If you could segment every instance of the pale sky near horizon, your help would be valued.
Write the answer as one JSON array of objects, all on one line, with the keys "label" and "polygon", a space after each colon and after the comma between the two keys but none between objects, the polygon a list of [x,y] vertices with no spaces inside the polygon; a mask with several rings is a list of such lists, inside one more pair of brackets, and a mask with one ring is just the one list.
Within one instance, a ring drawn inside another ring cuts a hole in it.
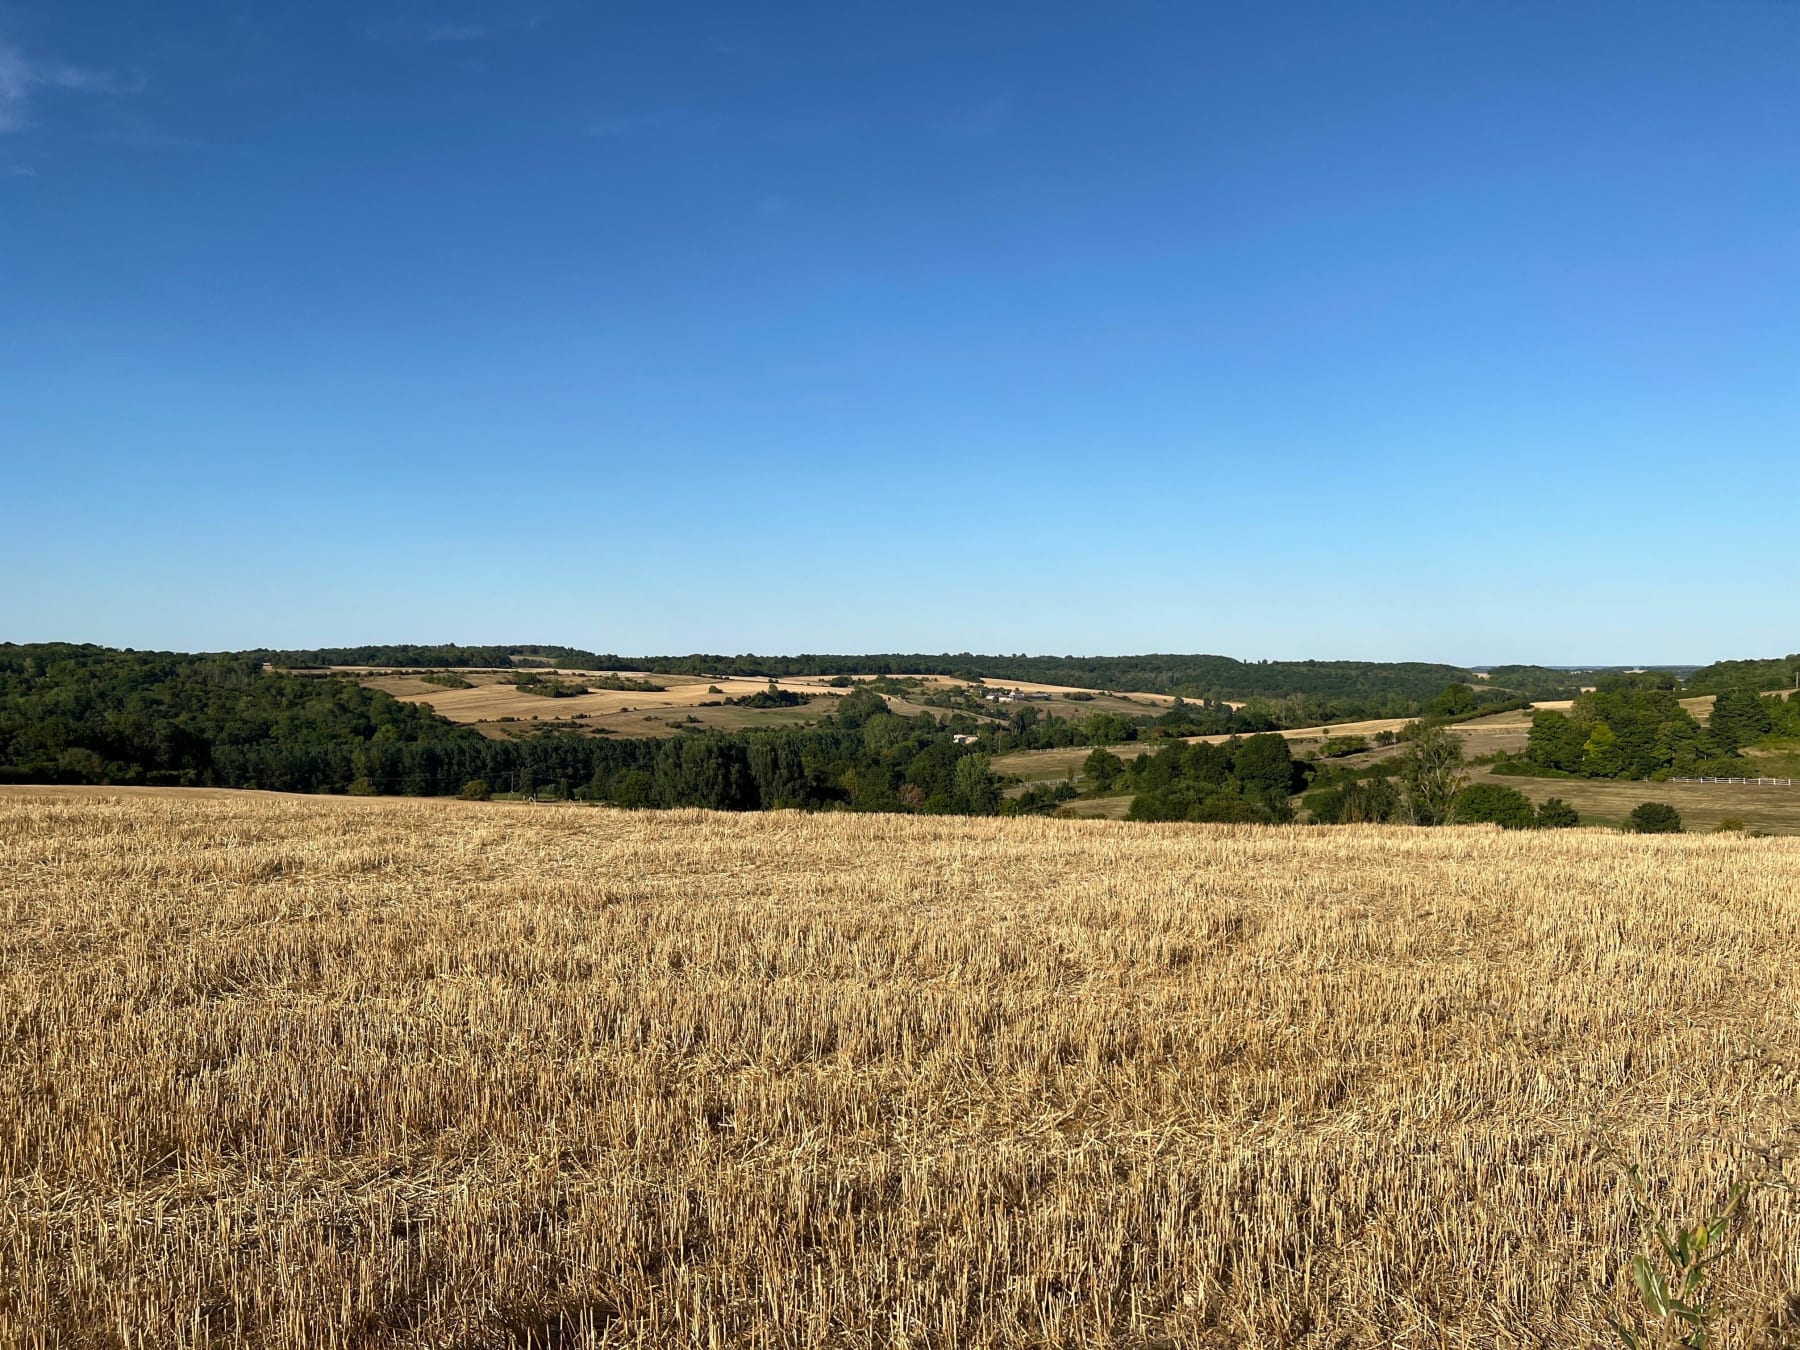
[{"label": "pale sky near horizon", "polygon": [[301,6],[0,0],[0,638],[197,649],[397,642],[554,642],[630,654],[712,651],[1220,652],[1240,657],[1624,663],[1767,656],[1800,648],[1800,5],[1774,0],[1463,0],[1169,5],[320,3]]}]

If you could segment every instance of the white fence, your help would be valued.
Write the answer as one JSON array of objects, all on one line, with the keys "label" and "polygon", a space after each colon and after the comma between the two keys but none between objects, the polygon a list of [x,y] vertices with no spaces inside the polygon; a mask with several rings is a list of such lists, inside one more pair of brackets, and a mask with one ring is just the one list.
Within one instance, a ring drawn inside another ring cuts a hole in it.
[{"label": "white fence", "polygon": [[1744,777],[1674,777],[1667,781],[1682,783],[1701,783],[1736,784],[1766,786],[1795,786],[1794,778],[1759,777],[1754,778]]}]

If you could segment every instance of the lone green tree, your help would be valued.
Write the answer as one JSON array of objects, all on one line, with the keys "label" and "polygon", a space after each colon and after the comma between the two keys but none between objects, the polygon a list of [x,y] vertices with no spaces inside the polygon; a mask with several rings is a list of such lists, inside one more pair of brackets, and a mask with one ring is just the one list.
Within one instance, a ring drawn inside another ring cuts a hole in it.
[{"label": "lone green tree", "polygon": [[1665,803],[1646,802],[1633,809],[1627,820],[1627,826],[1631,831],[1639,833],[1678,833],[1683,831],[1682,819],[1675,807]]},{"label": "lone green tree", "polygon": [[1454,800],[1452,815],[1455,822],[1460,824],[1493,823],[1507,829],[1531,829],[1538,825],[1537,813],[1529,798],[1514,789],[1499,784],[1479,783],[1463,789]]},{"label": "lone green tree", "polygon": [[1285,801],[1297,785],[1295,781],[1296,767],[1288,741],[1276,733],[1260,733],[1248,737],[1238,748],[1232,762],[1232,775],[1240,784],[1246,796],[1262,800],[1271,805]]},{"label": "lone green tree", "polygon": [[1539,828],[1568,828],[1577,826],[1580,822],[1579,812],[1562,798],[1553,796],[1548,798],[1537,808],[1537,824]]},{"label": "lone green tree", "polygon": [[986,755],[970,754],[956,760],[953,772],[954,800],[959,811],[976,815],[992,815],[999,809],[1002,793],[1000,780],[990,772],[990,761]]},{"label": "lone green tree", "polygon": [[1409,816],[1414,824],[1432,826],[1444,824],[1449,818],[1454,801],[1466,782],[1463,747],[1460,737],[1442,727],[1426,725],[1418,728],[1402,761],[1400,774]]},{"label": "lone green tree", "polygon": [[1428,717],[1449,718],[1462,717],[1473,711],[1476,705],[1473,693],[1466,684],[1454,683],[1448,685],[1426,705],[1424,712]]}]

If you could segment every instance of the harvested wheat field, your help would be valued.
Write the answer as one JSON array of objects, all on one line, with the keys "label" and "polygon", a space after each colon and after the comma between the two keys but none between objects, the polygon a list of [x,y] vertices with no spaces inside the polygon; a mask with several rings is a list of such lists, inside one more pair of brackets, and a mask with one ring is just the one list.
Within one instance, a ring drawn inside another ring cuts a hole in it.
[{"label": "harvested wheat field", "polygon": [[[397,801],[19,792],[0,798],[0,1343],[8,1347],[991,1346],[1583,1346],[1604,1344],[1638,1234],[1616,1155],[1642,1163],[1652,1196],[1696,1218],[1797,1114],[1800,840],[1348,827],[1334,830],[790,814],[743,816]],[[1800,1286],[1800,1214],[1791,1195],[1761,1190],[1721,1270],[1721,1345],[1767,1344]]]}]

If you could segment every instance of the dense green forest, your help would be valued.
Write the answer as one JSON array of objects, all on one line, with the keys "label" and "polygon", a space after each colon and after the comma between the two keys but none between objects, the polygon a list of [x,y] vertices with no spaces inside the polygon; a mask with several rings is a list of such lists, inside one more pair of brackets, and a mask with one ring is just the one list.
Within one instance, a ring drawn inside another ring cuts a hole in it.
[{"label": "dense green forest", "polygon": [[1800,689],[1800,652],[1779,658],[1725,661],[1703,667],[1693,672],[1686,682],[1687,691],[1695,694],[1720,692],[1731,689],[1746,688],[1764,691]]},{"label": "dense green forest", "polygon": [[1672,677],[1652,675],[1618,675],[1601,679],[1594,691],[1578,697],[1567,714],[1546,710],[1534,714],[1523,760],[1503,760],[1495,766],[1497,772],[1548,773],[1595,778],[1642,779],[1657,776],[1733,776],[1746,772],[1738,751],[1770,734],[1800,736],[1800,701],[1764,698],[1757,692],[1754,681],[1729,685],[1717,697],[1704,726],[1681,705]]},{"label": "dense green forest", "polygon": [[333,666],[413,667],[490,669],[511,666],[560,666],[591,670],[642,669],[615,656],[603,655],[565,646],[524,644],[461,646],[457,644],[380,644],[360,646],[293,650],[257,649],[236,653],[243,658],[292,669],[320,669]]},{"label": "dense green forest", "polygon": [[1008,803],[980,745],[963,742],[933,715],[898,717],[879,694],[863,689],[836,701],[832,714],[812,728],[726,733],[687,733],[669,740],[599,738],[566,732],[495,741],[346,678],[269,671],[243,657],[124,652],[56,644],[25,647],[0,644],[0,781],[257,788],[302,792],[373,792],[425,795],[511,791],[573,796],[632,805],[757,809],[783,806],[988,814],[1050,806],[1035,797],[1022,808]]},{"label": "dense green forest", "polygon": [[[417,744],[454,736],[455,729],[424,707],[364,689],[353,681],[264,672],[259,662],[238,657],[125,652],[62,643],[23,647],[0,644],[0,776],[16,781],[130,782],[164,785],[230,782],[246,759],[279,747],[300,758],[325,747]],[[300,771],[299,778],[311,787],[311,775]]]},{"label": "dense green forest", "polygon": [[1263,733],[1221,744],[1175,741],[1125,763],[1101,748],[1091,753],[1083,768],[1088,779],[1108,791],[1135,793],[1129,818],[1150,821],[1171,820],[1282,823],[1295,818],[1288,798],[1307,783],[1306,765],[1294,759],[1287,741],[1277,734]]}]

